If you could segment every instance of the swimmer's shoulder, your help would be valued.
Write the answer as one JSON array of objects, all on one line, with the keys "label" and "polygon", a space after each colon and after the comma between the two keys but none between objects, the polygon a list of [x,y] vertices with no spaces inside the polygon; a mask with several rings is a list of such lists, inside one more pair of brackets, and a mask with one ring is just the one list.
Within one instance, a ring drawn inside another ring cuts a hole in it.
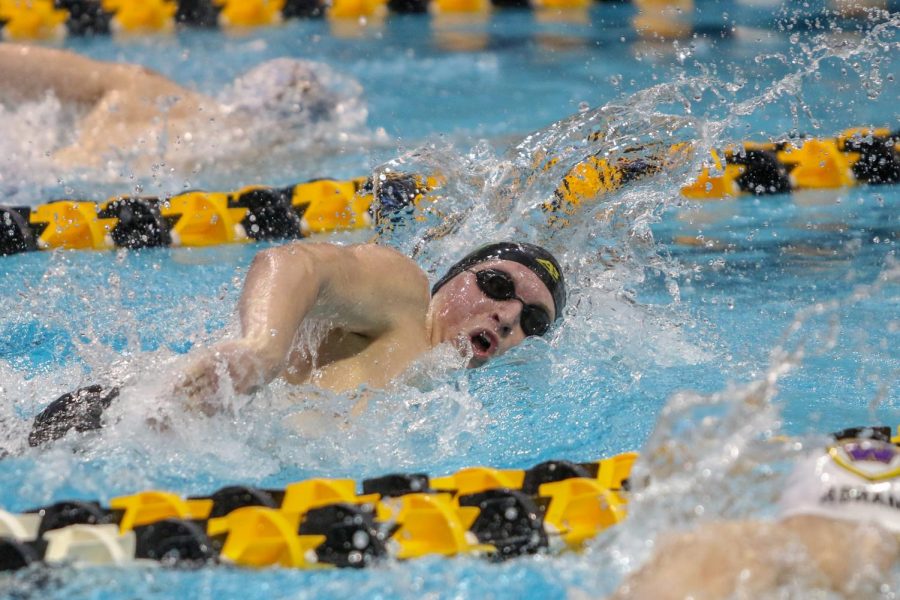
[{"label": "swimmer's shoulder", "polygon": [[327,243],[314,243],[298,241],[266,251],[287,255],[306,255],[319,264],[330,264],[340,270],[346,279],[355,280],[370,291],[375,296],[390,295],[392,300],[427,305],[430,300],[430,289],[427,275],[413,260],[394,249],[376,244],[358,244],[343,246]]},{"label": "swimmer's shoulder", "polygon": [[427,278],[423,270],[411,259],[395,249],[381,245],[368,243],[348,246],[345,248],[362,262],[387,270],[399,269],[398,274],[415,275],[420,282],[427,285]]},{"label": "swimmer's shoulder", "polygon": [[396,294],[406,296],[408,301],[426,305],[430,302],[430,290],[429,283],[426,273],[411,259],[395,249],[380,245],[372,244],[361,244],[347,247],[359,261],[361,265],[376,276]]},{"label": "swimmer's shoulder", "polygon": [[325,262],[336,261],[342,262],[349,259],[360,264],[381,269],[401,269],[407,273],[415,273],[419,275],[425,280],[425,275],[421,268],[412,260],[396,250],[385,246],[369,243],[345,245],[341,245],[325,242],[296,241],[263,251],[259,254],[275,253],[288,255],[309,254],[317,260]]}]

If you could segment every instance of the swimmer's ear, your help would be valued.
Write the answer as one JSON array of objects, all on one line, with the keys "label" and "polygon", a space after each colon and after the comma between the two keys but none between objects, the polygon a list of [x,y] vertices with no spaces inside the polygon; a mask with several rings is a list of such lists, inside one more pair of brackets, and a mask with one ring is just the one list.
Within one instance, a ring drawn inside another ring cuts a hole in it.
[{"label": "swimmer's ear", "polygon": [[102,414],[119,394],[119,387],[104,388],[99,385],[91,385],[63,395],[51,403],[35,417],[29,437],[29,446],[37,447],[64,437],[71,429],[81,432],[96,430],[102,428]]}]

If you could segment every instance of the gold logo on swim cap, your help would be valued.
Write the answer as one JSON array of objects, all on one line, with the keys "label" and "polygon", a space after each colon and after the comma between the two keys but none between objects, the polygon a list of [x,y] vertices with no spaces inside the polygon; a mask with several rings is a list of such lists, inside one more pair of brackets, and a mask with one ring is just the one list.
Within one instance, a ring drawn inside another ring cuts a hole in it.
[{"label": "gold logo on swim cap", "polygon": [[548,273],[554,282],[558,282],[560,277],[559,272],[551,262],[545,259],[535,259]]}]

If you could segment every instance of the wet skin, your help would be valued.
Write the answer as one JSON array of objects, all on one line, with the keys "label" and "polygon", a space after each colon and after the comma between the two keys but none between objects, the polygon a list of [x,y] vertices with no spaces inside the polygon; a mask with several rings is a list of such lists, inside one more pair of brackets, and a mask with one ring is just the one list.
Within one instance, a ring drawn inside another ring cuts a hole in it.
[{"label": "wet skin", "polygon": [[[471,348],[472,356],[469,366],[474,367],[483,364],[492,357],[503,353],[523,341],[526,337],[521,326],[521,317],[523,302],[544,308],[552,321],[556,317],[552,295],[537,276],[525,266],[513,261],[495,260],[482,263],[461,273],[439,289],[432,300],[432,311],[437,334],[441,342],[453,342],[462,353]],[[514,280],[516,296],[520,299],[496,300],[485,295],[478,287],[475,273],[487,269],[496,269],[507,273]]]},{"label": "wet skin", "polygon": [[[456,276],[430,298],[427,276],[413,261],[388,248],[373,245],[337,246],[330,244],[295,243],[261,252],[249,268],[239,307],[243,335],[239,339],[224,341],[199,356],[183,375],[177,389],[208,412],[216,407],[207,402],[220,388],[227,372],[227,383],[237,393],[248,393],[280,376],[292,384],[311,384],[335,392],[345,392],[363,385],[382,389],[432,347],[449,342],[470,359],[468,367],[475,367],[519,344],[526,337],[520,324],[523,302],[544,308],[552,320],[556,317],[550,292],[533,272],[515,261],[490,260]],[[502,270],[512,278],[518,299],[495,300],[486,296],[477,286],[475,272],[490,268]],[[313,349],[300,346],[296,338],[307,320],[315,320],[323,330]]]}]

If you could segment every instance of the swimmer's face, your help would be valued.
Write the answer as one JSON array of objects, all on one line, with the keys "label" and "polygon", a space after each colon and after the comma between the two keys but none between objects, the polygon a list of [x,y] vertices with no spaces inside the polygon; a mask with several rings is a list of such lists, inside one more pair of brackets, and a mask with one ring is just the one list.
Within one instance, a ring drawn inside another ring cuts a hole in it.
[{"label": "swimmer's face", "polygon": [[[433,327],[439,342],[451,342],[463,353],[473,353],[468,367],[478,367],[492,357],[499,355],[523,341],[527,337],[522,325],[523,303],[544,309],[551,323],[556,317],[552,295],[537,276],[526,267],[516,262],[503,260],[493,260],[480,263],[459,274],[439,289],[432,300]],[[478,286],[476,272],[493,269],[507,273],[514,283],[516,296],[520,299],[496,300],[485,294]]]}]

